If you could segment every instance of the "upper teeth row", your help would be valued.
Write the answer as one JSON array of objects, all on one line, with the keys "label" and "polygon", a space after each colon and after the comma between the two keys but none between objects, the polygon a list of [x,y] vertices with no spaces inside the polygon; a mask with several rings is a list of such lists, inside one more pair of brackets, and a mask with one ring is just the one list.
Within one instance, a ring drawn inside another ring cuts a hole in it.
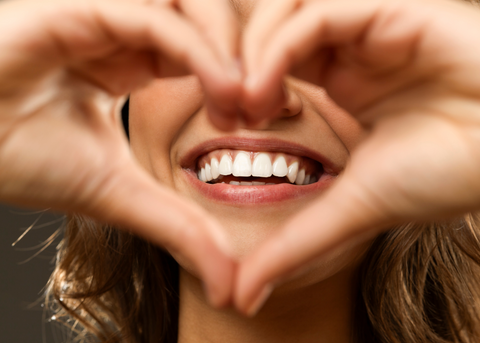
[{"label": "upper teeth row", "polygon": [[216,179],[221,175],[232,175],[236,177],[269,177],[273,176],[282,177],[286,176],[291,183],[295,183],[300,185],[310,183],[310,175],[306,176],[305,169],[299,170],[299,164],[296,160],[288,167],[284,157],[280,155],[275,160],[272,165],[269,155],[265,153],[259,153],[255,158],[252,165],[250,155],[246,152],[240,151],[236,156],[234,162],[229,155],[223,155],[220,162],[215,157],[211,159],[210,164],[206,163],[205,167],[198,172],[198,178],[203,181],[206,182]]}]

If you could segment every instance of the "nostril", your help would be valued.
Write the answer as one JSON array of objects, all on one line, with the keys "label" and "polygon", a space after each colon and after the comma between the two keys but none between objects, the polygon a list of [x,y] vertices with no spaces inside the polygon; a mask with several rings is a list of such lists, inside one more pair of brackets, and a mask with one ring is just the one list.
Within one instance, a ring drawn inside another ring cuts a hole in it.
[{"label": "nostril", "polygon": [[285,102],[284,106],[282,110],[281,117],[291,117],[300,114],[303,109],[303,103],[300,97],[299,96],[292,88],[288,87],[284,84],[283,86],[285,97]]}]

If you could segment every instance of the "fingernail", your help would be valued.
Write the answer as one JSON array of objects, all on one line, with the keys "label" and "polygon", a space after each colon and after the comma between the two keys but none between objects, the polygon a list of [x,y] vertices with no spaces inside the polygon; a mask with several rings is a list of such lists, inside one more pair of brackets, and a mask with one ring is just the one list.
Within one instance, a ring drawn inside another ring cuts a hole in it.
[{"label": "fingernail", "polygon": [[247,316],[251,317],[255,316],[258,312],[263,306],[271,294],[274,288],[272,284],[267,284],[262,290],[257,297],[253,302],[247,311]]}]

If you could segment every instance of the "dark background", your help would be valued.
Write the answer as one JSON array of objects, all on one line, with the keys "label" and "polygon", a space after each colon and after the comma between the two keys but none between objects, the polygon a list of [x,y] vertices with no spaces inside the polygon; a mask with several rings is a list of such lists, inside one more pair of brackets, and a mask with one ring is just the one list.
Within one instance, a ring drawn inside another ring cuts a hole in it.
[{"label": "dark background", "polygon": [[[64,216],[61,214],[35,210],[14,208],[0,203],[0,343],[64,343],[71,342],[70,331],[59,325],[48,320],[50,316],[41,306],[43,302],[44,288],[54,267],[54,259],[59,239],[57,239],[41,252],[44,242],[62,226]],[[129,103],[128,99],[122,109],[121,114],[125,132],[128,139],[128,109]],[[11,245],[34,223],[33,227],[15,246]]]},{"label": "dark background", "polygon": [[[58,238],[43,251],[39,252],[44,245],[41,245],[63,225],[63,215],[43,211],[22,209],[15,208],[0,204],[0,343],[64,343],[66,338],[63,331],[59,329],[57,325],[48,322],[48,314],[41,305],[43,303],[44,287],[54,267],[54,260]],[[15,246],[11,246],[28,227],[35,223],[33,227]],[[38,256],[33,257],[37,252]]]}]

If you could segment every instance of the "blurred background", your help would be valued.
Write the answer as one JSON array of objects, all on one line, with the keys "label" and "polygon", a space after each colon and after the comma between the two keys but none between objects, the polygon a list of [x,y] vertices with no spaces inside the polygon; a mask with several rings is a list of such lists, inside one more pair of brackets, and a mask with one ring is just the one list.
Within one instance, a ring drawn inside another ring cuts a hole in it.
[{"label": "blurred background", "polygon": [[[53,323],[49,322],[48,314],[42,306],[45,285],[54,266],[54,259],[59,238],[55,239],[46,249],[44,243],[62,226],[64,215],[42,211],[16,208],[0,204],[0,343],[60,343],[65,342],[65,338],[58,326]],[[12,245],[30,226],[31,228],[25,236],[13,246]]]}]

